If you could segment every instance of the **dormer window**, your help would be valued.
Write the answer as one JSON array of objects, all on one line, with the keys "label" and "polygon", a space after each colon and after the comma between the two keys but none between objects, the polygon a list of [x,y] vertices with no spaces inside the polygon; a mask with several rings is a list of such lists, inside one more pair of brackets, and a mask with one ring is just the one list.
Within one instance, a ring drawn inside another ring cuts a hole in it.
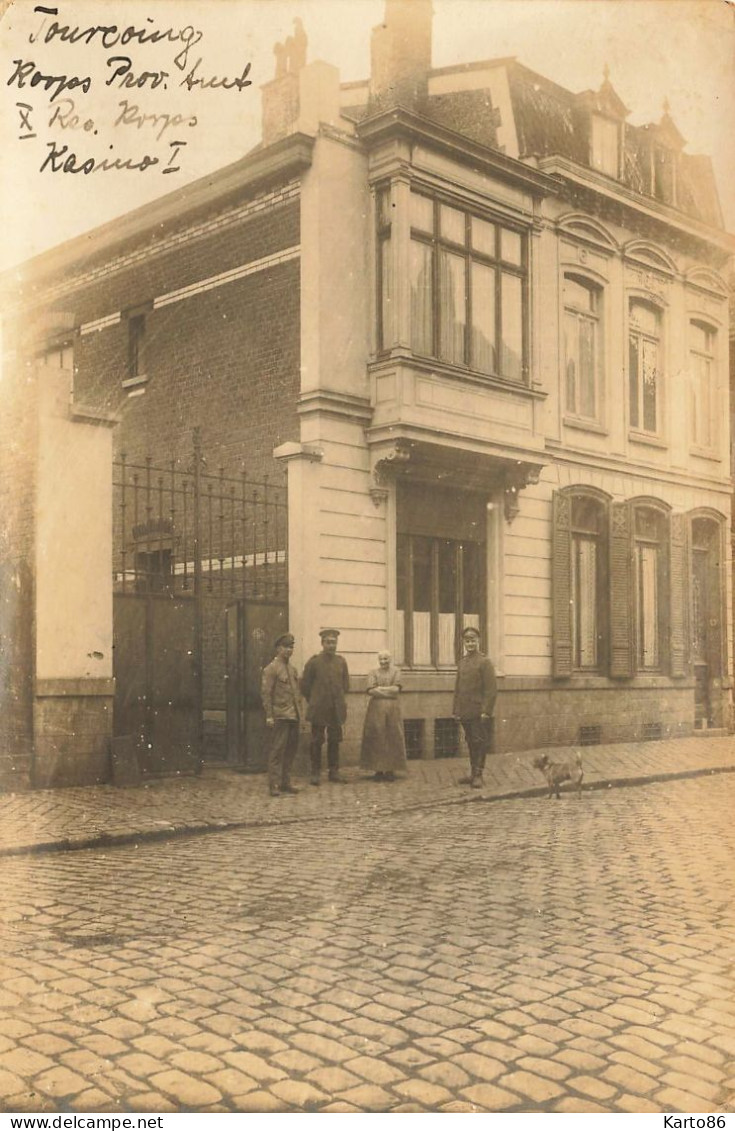
[{"label": "dormer window", "polygon": [[677,162],[678,156],[675,151],[659,146],[654,146],[652,154],[652,166],[653,194],[655,198],[665,203],[675,205],[677,197]]},{"label": "dormer window", "polygon": [[620,136],[620,122],[595,114],[592,118],[592,144],[591,163],[594,168],[607,175],[615,178],[619,178]]},{"label": "dormer window", "polygon": [[646,127],[649,139],[651,168],[650,173],[651,194],[663,203],[677,206],[677,174],[680,157],[685,141],[669,114],[669,103],[665,100],[663,115],[659,123]]}]

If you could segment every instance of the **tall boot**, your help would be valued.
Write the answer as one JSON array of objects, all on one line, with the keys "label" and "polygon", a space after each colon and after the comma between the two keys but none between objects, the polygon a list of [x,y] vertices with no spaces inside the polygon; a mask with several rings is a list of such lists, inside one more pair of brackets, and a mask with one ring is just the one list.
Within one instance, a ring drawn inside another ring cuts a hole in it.
[{"label": "tall boot", "polygon": [[322,744],[312,738],[310,749],[311,771],[311,784],[314,786],[320,786],[322,753]]},{"label": "tall boot", "polygon": [[472,788],[481,788],[483,784],[483,772],[485,767],[486,755],[484,750],[478,753],[474,761],[471,783]]},{"label": "tall boot", "polygon": [[327,748],[328,778],[330,782],[343,784],[346,780],[339,774],[339,742],[331,738],[328,734]]}]

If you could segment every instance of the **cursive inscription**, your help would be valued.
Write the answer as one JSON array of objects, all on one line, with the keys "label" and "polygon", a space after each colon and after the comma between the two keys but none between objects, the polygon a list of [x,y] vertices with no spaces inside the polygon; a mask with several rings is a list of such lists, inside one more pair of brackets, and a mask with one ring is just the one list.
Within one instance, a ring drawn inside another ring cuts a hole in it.
[{"label": "cursive inscription", "polygon": [[51,103],[66,90],[81,88],[86,94],[91,88],[92,80],[89,74],[83,78],[76,76],[44,74],[36,65],[34,61],[26,61],[16,58],[13,62],[15,68],[7,82],[7,86],[16,86],[21,89],[28,87],[32,89],[41,88],[46,92],[51,92]]},{"label": "cursive inscription", "polygon": [[[91,156],[81,157],[65,144],[60,146],[54,141],[47,143],[48,152],[40,168],[41,173],[47,172],[77,175],[81,174],[88,175],[95,172],[123,171],[144,172],[153,167],[161,164],[161,158],[155,155],[145,154],[139,159],[114,157],[105,157],[98,160]],[[183,141],[174,141],[168,144],[171,150],[166,165],[161,171],[166,174],[178,171],[179,166],[174,164],[178,157],[179,152],[187,143]],[[110,145],[108,150],[113,150],[114,146]]]},{"label": "cursive inscription", "polygon": [[131,104],[124,98],[119,104],[120,112],[112,124],[116,127],[121,126],[133,126],[139,129],[148,128],[155,132],[156,139],[160,141],[167,129],[173,129],[183,127],[194,128],[197,124],[197,119],[195,115],[185,117],[179,114],[143,112],[137,104]]},{"label": "cursive inscription", "polygon": [[[139,6],[129,23],[115,11],[116,0],[107,0],[103,22],[85,23],[74,17],[72,4],[36,4],[17,42],[22,45],[5,76],[5,85],[17,92],[17,139],[27,141],[26,151],[38,146],[38,171],[46,176],[59,174],[73,178],[99,172],[177,174],[199,134],[206,138],[207,125],[202,125],[201,93],[213,92],[206,102],[220,112],[216,93],[242,94],[253,85],[249,60],[228,69],[209,66],[204,30],[194,24],[171,20],[172,7],[166,7],[167,20],[143,15]],[[135,152],[136,139],[145,139],[146,152]],[[80,144],[65,143],[76,135]]]},{"label": "cursive inscription", "polygon": [[[174,58],[175,65],[183,70],[188,64],[188,52],[203,39],[203,32],[190,25],[180,28],[136,27],[132,25],[121,27],[116,24],[81,26],[62,25],[55,20],[49,22],[48,17],[58,15],[59,8],[37,5],[33,11],[44,16],[35,33],[29,34],[29,42],[34,43],[40,41],[48,45],[56,39],[68,43],[99,44],[105,50],[136,43],[140,45],[157,44],[164,42],[176,43],[180,42],[184,45]],[[145,24],[154,25],[153,17],[146,17]]]}]

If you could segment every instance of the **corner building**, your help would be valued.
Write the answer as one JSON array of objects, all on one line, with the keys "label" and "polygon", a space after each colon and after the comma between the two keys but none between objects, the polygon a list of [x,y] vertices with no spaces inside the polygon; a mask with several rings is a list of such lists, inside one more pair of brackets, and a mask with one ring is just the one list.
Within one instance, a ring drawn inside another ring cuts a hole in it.
[{"label": "corner building", "polygon": [[[496,750],[642,739],[729,726],[731,697],[730,470],[727,268],[734,241],[725,233],[710,161],[690,154],[666,108],[659,122],[634,127],[607,74],[598,89],[574,94],[509,58],[432,69],[430,0],[386,0],[385,23],[373,31],[370,80],[342,85],[336,68],[294,52],[263,90],[263,142],[240,162],[29,264],[21,303],[35,333],[15,346],[49,365],[72,366],[73,398],[117,412],[116,452],[185,461],[195,423],[212,467],[247,467],[287,482],[288,627],[296,635],[298,667],[318,648],[319,627],[335,624],[354,680],[344,761],[357,758],[366,674],[386,646],[404,669],[403,710],[410,757],[452,756],[460,747],[450,703],[463,627],[476,625],[499,676]],[[205,617],[203,708],[216,746],[227,724],[222,602]]]}]

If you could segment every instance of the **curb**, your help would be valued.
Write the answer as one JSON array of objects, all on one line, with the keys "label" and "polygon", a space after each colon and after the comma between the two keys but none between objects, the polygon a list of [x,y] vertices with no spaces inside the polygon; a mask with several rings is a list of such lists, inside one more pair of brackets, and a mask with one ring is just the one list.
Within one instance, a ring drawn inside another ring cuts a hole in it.
[{"label": "curb", "polygon": [[[0,858],[7,858],[115,847],[144,842],[153,843],[233,830],[283,826],[328,820],[332,821],[350,819],[354,814],[343,811],[270,818],[225,821],[138,831],[115,834],[102,833],[87,837],[48,841],[35,844],[0,848]],[[373,815],[380,817],[411,811],[480,802],[492,803],[530,798],[548,797],[548,787],[534,786],[497,793],[481,792],[450,797],[439,797],[418,802],[399,804],[393,808],[381,810]],[[606,778],[585,783],[583,792],[601,791],[619,787],[624,788],[724,774],[735,773],[735,764],[717,767],[646,774],[614,778]]]}]

